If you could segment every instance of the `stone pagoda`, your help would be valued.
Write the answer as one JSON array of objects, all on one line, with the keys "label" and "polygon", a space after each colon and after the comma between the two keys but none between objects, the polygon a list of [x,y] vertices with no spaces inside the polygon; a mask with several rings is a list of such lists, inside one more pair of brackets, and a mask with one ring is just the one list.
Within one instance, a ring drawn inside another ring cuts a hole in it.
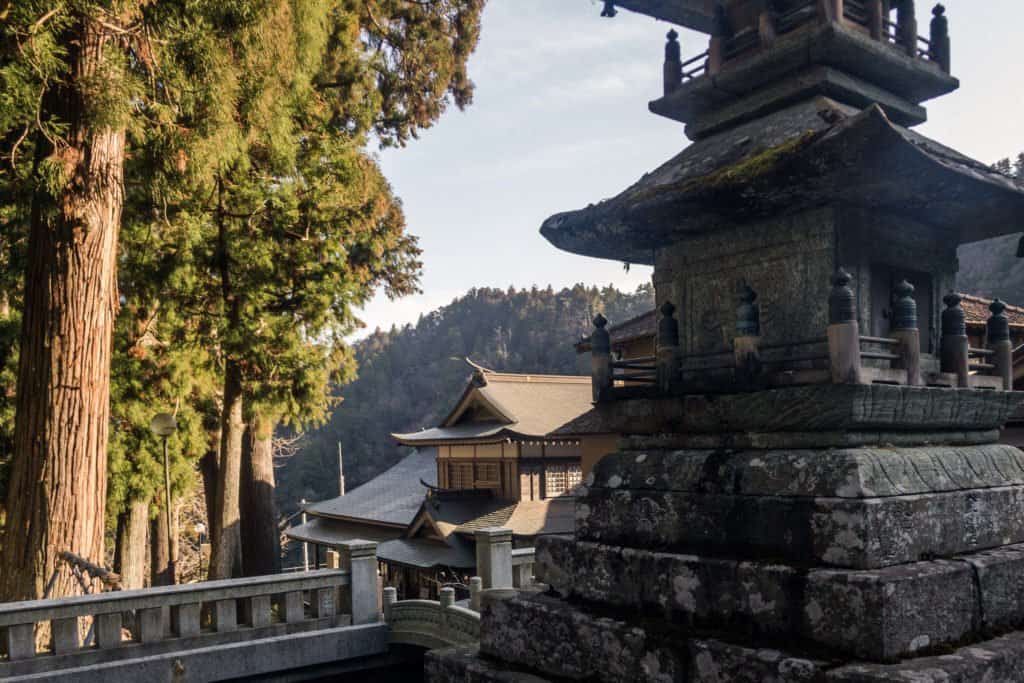
[{"label": "stone pagoda", "polygon": [[946,9],[934,7],[928,38],[920,37],[913,0],[623,0],[605,4],[603,15],[614,16],[616,5],[709,34],[708,50],[687,60],[672,30],[665,51],[663,96],[649,104],[652,112],[684,123],[692,145],[616,197],[545,221],[541,231],[555,246],[578,254],[652,265],[660,316],[655,357],[613,361],[603,316],[591,336],[595,430],[623,434],[618,451],[601,459],[577,500],[575,534],[538,540],[536,574],[547,591],[510,597],[499,589],[485,601],[480,648],[430,654],[427,675],[433,681],[545,680],[747,682],[834,681],[1024,681],[1024,452],[998,443],[999,430],[1024,398],[1012,390],[1024,367],[1011,345],[1003,303],[994,301],[984,348],[970,347],[955,284],[958,245],[1019,231],[1024,227],[1024,187],[986,166],[911,130],[928,116],[922,102],[955,91]]}]

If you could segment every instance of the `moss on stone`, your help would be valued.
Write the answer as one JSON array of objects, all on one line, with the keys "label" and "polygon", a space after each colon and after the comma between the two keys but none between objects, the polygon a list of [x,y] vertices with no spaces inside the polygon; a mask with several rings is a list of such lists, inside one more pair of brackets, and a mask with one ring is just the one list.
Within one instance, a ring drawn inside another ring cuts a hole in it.
[{"label": "moss on stone", "polygon": [[692,192],[716,191],[729,187],[747,184],[755,180],[769,175],[776,171],[780,165],[788,161],[798,152],[818,138],[819,132],[807,131],[780,144],[762,150],[752,155],[743,158],[736,162],[701,176],[652,188],[638,195],[637,200],[645,201],[667,194],[688,194]]}]

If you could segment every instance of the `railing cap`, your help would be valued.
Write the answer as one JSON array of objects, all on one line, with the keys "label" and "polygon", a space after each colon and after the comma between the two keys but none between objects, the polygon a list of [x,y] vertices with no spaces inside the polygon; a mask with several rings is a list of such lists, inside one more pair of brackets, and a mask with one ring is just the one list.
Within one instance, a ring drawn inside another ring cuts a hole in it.
[{"label": "railing cap", "polygon": [[339,549],[344,553],[348,555],[351,559],[367,557],[376,555],[377,542],[360,539],[354,539],[352,540],[344,541],[338,544]]},{"label": "railing cap", "polygon": [[492,542],[499,541],[512,541],[513,532],[510,528],[496,527],[475,530],[475,538],[479,541]]}]

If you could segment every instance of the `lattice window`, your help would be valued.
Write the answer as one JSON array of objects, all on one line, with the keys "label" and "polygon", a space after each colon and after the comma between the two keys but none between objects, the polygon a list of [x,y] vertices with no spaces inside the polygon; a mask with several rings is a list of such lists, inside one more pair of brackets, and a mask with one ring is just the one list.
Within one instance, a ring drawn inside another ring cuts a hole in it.
[{"label": "lattice window", "polygon": [[571,490],[582,483],[582,468],[580,464],[571,464],[567,466],[567,481],[568,489]]},{"label": "lattice window", "polygon": [[476,464],[476,475],[475,488],[489,488],[496,489],[501,487],[500,465],[496,463],[481,462]]},{"label": "lattice window", "polygon": [[468,489],[472,489],[474,484],[473,469],[472,463],[449,463],[449,488],[457,490]]},{"label": "lattice window", "polygon": [[568,489],[568,480],[567,465],[561,464],[551,464],[545,466],[545,479],[546,497],[549,498],[564,494]]}]

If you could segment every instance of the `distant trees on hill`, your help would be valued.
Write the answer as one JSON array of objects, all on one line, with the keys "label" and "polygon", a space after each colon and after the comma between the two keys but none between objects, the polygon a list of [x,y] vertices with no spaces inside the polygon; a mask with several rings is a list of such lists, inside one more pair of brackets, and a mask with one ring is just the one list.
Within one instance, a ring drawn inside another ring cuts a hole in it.
[{"label": "distant trees on hill", "polygon": [[[1010,235],[963,246],[959,251],[960,267],[958,286],[959,290],[989,297],[998,297],[1012,304],[1024,305],[1024,259],[1017,257],[1020,235]],[[997,170],[1024,182],[1024,152],[1013,159],[1007,158],[993,165]]]},{"label": "distant trees on hill", "polygon": [[391,466],[403,453],[388,436],[392,432],[413,430],[433,425],[449,411],[469,373],[464,357],[494,370],[556,374],[584,374],[589,371],[586,357],[578,358],[573,344],[592,330],[592,317],[600,311],[616,324],[653,308],[653,288],[647,284],[628,294],[611,287],[598,288],[578,285],[564,289],[474,289],[449,304],[421,317],[415,325],[376,331],[355,346],[360,376],[341,391],[343,400],[324,427],[309,435],[301,452],[287,461],[279,472],[278,501],[281,510],[292,510],[301,498],[316,500],[337,496],[337,442],[343,443],[345,475],[350,488]]}]

